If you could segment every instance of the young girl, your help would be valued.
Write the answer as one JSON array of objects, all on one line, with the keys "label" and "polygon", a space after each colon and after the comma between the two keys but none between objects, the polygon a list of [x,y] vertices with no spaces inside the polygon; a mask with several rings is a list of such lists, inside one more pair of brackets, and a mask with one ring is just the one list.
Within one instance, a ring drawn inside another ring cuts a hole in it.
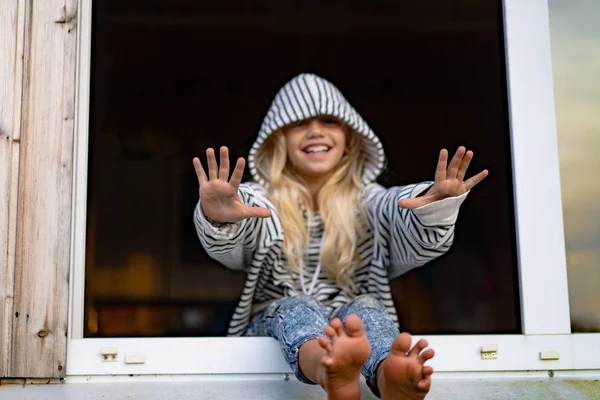
[{"label": "young girl", "polygon": [[435,354],[424,339],[411,348],[411,335],[400,332],[388,281],[441,255],[451,247],[459,207],[470,190],[488,174],[486,170],[463,182],[473,152],[460,147],[448,166],[446,149],[440,152],[435,181],[387,189],[374,182],[384,167],[385,157],[380,140],[332,83],[312,74],[302,74],[289,81],[276,95],[247,159],[254,182],[241,183],[245,161],[239,158],[231,176],[228,149],[222,146],[218,165],[213,149],[207,149],[208,177],[198,158],[193,160],[200,186],[200,200],[194,214],[195,226],[202,245],[211,257],[228,267],[248,271],[247,281],[229,328],[229,335],[270,336],[279,341],[285,358],[300,382],[322,385],[329,399],[360,399],[360,372],[375,395],[387,399],[423,399],[430,389],[432,368],[423,364]]}]

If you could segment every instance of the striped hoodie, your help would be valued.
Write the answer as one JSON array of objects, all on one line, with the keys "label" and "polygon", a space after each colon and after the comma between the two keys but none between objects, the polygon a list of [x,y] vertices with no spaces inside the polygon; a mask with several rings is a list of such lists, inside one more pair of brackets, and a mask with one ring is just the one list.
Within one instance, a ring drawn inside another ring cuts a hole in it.
[{"label": "striped hoodie", "polygon": [[325,226],[318,212],[314,213],[311,220],[305,220],[310,234],[305,266],[300,272],[288,271],[283,250],[284,232],[277,211],[268,197],[265,187],[265,182],[256,169],[255,156],[257,151],[271,133],[291,123],[321,115],[335,116],[345,122],[361,136],[366,157],[363,179],[364,187],[362,197],[368,220],[368,235],[358,246],[360,261],[355,273],[356,295],[371,294],[380,300],[393,320],[398,322],[388,281],[447,252],[453,241],[455,224],[460,206],[468,194],[449,198],[412,210],[398,208],[399,199],[417,196],[429,188],[433,182],[425,182],[399,187],[385,188],[375,182],[386,162],[381,142],[362,118],[331,82],[312,74],[300,74],[284,85],[276,95],[266,116],[248,157],[248,164],[253,180],[239,185],[239,198],[248,206],[267,208],[272,212],[269,218],[250,218],[231,224],[218,224],[208,220],[203,214],[200,200],[195,210],[193,219],[201,244],[210,257],[230,268],[247,271],[247,281],[229,326],[229,336],[243,336],[252,317],[274,300],[307,293],[305,281],[311,289],[307,292],[333,312],[353,298],[343,290],[319,267],[320,246]]}]

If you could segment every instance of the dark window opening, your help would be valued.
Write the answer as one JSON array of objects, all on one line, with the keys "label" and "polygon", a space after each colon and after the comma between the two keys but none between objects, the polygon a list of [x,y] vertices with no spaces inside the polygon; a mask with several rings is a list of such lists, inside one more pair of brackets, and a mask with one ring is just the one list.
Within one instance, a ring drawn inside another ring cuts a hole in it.
[{"label": "dark window opening", "polygon": [[276,1],[209,3],[186,0],[108,0],[94,2],[85,317],[85,337],[144,336],[223,336],[245,280],[245,274],[228,270],[206,256],[197,238],[191,217],[199,194],[191,160],[194,156],[205,157],[205,148],[228,145],[232,159],[246,155],[273,96],[283,83],[299,72],[315,72],[336,84],[383,141],[390,164],[381,181],[386,187],[433,179],[437,155],[442,146],[453,152],[462,144],[476,151],[470,174],[488,167],[491,176],[471,193],[461,209],[453,249],[443,257],[391,282],[402,329],[417,334],[521,333],[520,313],[501,2],[496,0],[473,0],[452,4],[440,0],[424,3],[383,0],[367,2]]}]

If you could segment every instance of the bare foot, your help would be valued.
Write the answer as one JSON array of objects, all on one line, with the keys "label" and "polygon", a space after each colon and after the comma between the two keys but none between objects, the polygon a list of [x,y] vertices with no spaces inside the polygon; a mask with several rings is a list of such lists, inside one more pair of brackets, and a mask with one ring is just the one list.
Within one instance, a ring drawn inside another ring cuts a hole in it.
[{"label": "bare foot", "polygon": [[397,399],[419,400],[424,399],[431,386],[431,375],[434,373],[432,367],[423,365],[425,362],[434,357],[434,352],[432,348],[422,352],[428,345],[427,341],[422,339],[410,350],[412,339],[408,333],[402,333],[394,341],[389,355],[380,365],[377,371],[377,379],[378,387],[384,400]]},{"label": "bare foot", "polygon": [[328,352],[321,360],[321,364],[324,368],[320,383],[327,392],[329,400],[360,400],[360,385],[359,381],[360,369],[369,357],[371,349],[365,332],[363,323],[357,315],[349,315],[346,319],[346,332],[339,318],[335,318],[325,330],[325,334],[331,339],[331,343],[324,337],[319,338],[319,345]]}]

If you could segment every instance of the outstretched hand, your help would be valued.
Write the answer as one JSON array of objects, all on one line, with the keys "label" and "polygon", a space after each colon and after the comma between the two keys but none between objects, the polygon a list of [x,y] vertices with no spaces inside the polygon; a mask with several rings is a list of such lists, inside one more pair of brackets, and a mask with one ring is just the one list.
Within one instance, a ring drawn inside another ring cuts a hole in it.
[{"label": "outstretched hand", "polygon": [[211,220],[220,223],[234,223],[243,219],[255,217],[263,218],[267,218],[272,215],[269,209],[257,207],[249,207],[243,204],[238,193],[238,188],[242,180],[245,161],[243,158],[239,158],[230,179],[229,176],[230,169],[228,147],[221,147],[220,152],[220,168],[217,164],[214,150],[210,148],[206,150],[209,175],[207,176],[198,158],[194,158],[193,162],[199,183],[199,192],[202,210],[205,216]]},{"label": "outstretched hand", "polygon": [[447,165],[448,153],[446,149],[441,149],[436,170],[434,183],[424,195],[418,197],[399,200],[399,205],[401,208],[414,209],[446,198],[459,196],[470,190],[488,175],[488,171],[484,170],[464,182],[465,174],[474,154],[471,150],[467,151],[465,147],[461,146],[455,154],[449,165]]}]

